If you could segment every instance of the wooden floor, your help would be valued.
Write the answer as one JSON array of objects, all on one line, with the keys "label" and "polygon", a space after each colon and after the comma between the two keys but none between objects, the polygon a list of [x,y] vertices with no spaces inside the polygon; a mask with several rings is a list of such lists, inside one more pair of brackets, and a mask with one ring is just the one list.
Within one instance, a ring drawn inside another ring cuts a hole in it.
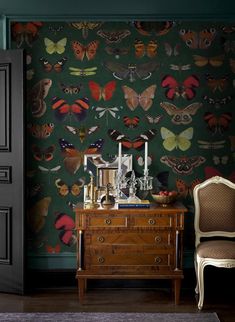
[{"label": "wooden floor", "polygon": [[[183,285],[181,292],[181,300],[179,305],[174,305],[174,300],[170,285],[160,281],[146,282],[142,285],[133,281],[119,281],[110,288],[110,281],[88,281],[88,289],[83,304],[79,304],[76,284],[66,288],[61,281],[62,288],[56,287],[48,289],[36,289],[32,290],[25,296],[5,294],[0,294],[0,312],[81,312],[163,312],[198,312],[196,300],[194,293],[193,280],[186,280],[191,277],[187,277]],[[206,283],[205,298],[203,312],[217,312],[221,322],[235,322],[235,306],[234,269],[228,277],[231,282],[226,281],[220,274]]]}]

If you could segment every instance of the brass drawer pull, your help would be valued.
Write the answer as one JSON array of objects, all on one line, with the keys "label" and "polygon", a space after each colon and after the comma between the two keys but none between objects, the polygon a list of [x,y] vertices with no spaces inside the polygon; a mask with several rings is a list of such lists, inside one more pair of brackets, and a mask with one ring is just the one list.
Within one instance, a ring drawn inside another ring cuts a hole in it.
[{"label": "brass drawer pull", "polygon": [[158,243],[159,243],[163,240],[162,239],[158,234],[155,238],[155,242]]},{"label": "brass drawer pull", "polygon": [[98,242],[103,243],[105,239],[103,236],[98,236],[97,239]]},{"label": "brass drawer pull", "polygon": [[105,259],[102,257],[98,257],[98,262],[100,263],[104,263]]},{"label": "brass drawer pull", "polygon": [[156,220],[151,218],[148,220],[148,224],[153,225],[157,224],[156,223]]},{"label": "brass drawer pull", "polygon": [[155,261],[156,264],[160,264],[162,261],[161,257],[157,257],[159,256],[155,257],[154,261]]},{"label": "brass drawer pull", "polygon": [[105,224],[110,225],[112,223],[111,219],[105,219],[104,222]]}]

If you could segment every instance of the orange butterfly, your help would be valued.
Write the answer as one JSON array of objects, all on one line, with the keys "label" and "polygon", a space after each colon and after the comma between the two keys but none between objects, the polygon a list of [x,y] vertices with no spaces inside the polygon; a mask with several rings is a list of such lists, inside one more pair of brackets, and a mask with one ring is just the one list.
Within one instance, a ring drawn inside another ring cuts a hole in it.
[{"label": "orange butterfly", "polygon": [[72,41],[72,48],[74,52],[75,58],[81,61],[83,61],[84,57],[86,56],[88,60],[91,60],[95,58],[96,52],[98,48],[99,42],[98,40],[94,40],[87,45],[86,46],[77,41]]},{"label": "orange butterfly", "polygon": [[60,252],[61,248],[62,247],[58,244],[56,245],[54,246],[56,247],[54,247],[50,245],[45,245],[45,246],[47,253],[53,254],[58,253]]},{"label": "orange butterfly", "polygon": [[39,30],[42,26],[44,24],[38,21],[34,21],[36,22],[25,22],[27,23],[19,22],[14,22],[11,24],[12,38],[16,41],[17,47],[19,49],[24,42],[30,47],[32,47],[32,42],[37,39]]},{"label": "orange butterfly", "polygon": [[68,186],[65,182],[60,179],[56,179],[55,182],[55,184],[58,189],[58,191],[59,195],[63,197],[68,195],[70,192],[73,196],[77,196],[76,197],[80,195],[82,188],[83,187],[85,182],[84,178],[80,178],[70,186]]},{"label": "orange butterfly", "polygon": [[157,86],[155,85],[151,85],[140,94],[139,95],[136,91],[129,87],[125,85],[121,87],[122,88],[125,95],[123,96],[125,97],[127,106],[129,107],[131,111],[134,111],[137,107],[139,105],[146,111],[152,106],[153,102],[153,98],[155,97],[155,93]]},{"label": "orange butterfly", "polygon": [[197,55],[193,55],[193,57],[195,65],[199,67],[203,67],[207,65],[208,64],[214,67],[219,67],[223,64],[225,56],[226,55],[220,55],[212,57],[208,57]]},{"label": "orange butterfly", "polygon": [[29,131],[33,137],[40,139],[45,139],[49,137],[54,129],[54,123],[46,123],[41,125],[37,124],[33,124],[29,123],[27,126]]},{"label": "orange butterfly", "polygon": [[218,117],[214,115],[214,114],[210,112],[206,112],[204,115],[204,120],[207,122],[209,130],[215,134],[216,133],[224,134],[223,133],[224,131],[228,129],[229,124],[232,120],[232,114],[228,112],[224,113],[223,113],[219,116]]},{"label": "orange butterfly", "polygon": [[156,41],[152,40],[151,39],[147,45],[144,44],[142,40],[136,39],[134,44],[135,48],[135,54],[137,58],[141,58],[142,57],[146,54],[149,58],[152,58],[156,56],[157,52],[157,50],[158,46]]},{"label": "orange butterfly", "polygon": [[188,29],[189,30],[183,29],[182,28],[179,32],[180,36],[187,46],[192,49],[198,49],[196,48],[203,49],[207,49],[211,46],[212,42],[215,38],[216,34],[216,29],[214,28],[210,28],[208,29],[204,29],[198,32]]},{"label": "orange butterfly", "polygon": [[116,81],[111,81],[107,83],[104,87],[102,87],[97,83],[93,81],[89,81],[89,83],[88,83],[92,96],[96,101],[100,101],[102,98],[106,101],[111,99],[116,88]]},{"label": "orange butterfly", "polygon": [[196,185],[202,182],[200,179],[196,179],[194,180],[189,184],[187,184],[184,180],[180,179],[177,179],[176,181],[176,185],[178,192],[181,197],[186,198],[188,196],[193,197],[193,190]]},{"label": "orange butterfly", "polygon": [[63,67],[67,60],[67,57],[63,57],[62,59],[58,61],[54,64],[49,62],[48,60],[43,57],[40,58],[40,62],[41,62],[43,67],[46,72],[50,72],[54,70],[56,72],[61,72],[63,69]]},{"label": "orange butterfly", "polygon": [[140,120],[138,116],[136,116],[132,118],[128,117],[129,116],[124,116],[123,119],[124,125],[129,128],[133,128],[138,126],[139,122],[139,120]]},{"label": "orange butterfly", "polygon": [[229,85],[228,76],[225,76],[221,78],[216,79],[212,76],[210,74],[206,74],[207,84],[209,88],[210,88],[212,92],[214,92],[218,90],[221,92],[223,92],[227,87]]}]

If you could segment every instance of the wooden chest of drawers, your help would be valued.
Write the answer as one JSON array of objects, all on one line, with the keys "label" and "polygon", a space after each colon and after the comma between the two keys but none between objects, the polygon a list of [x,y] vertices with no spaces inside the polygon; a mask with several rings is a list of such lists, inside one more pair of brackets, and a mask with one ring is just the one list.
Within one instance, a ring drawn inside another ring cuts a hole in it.
[{"label": "wooden chest of drawers", "polygon": [[167,207],[162,207],[155,205],[151,205],[150,208],[124,209],[119,209],[115,206],[111,208],[104,208],[100,207],[92,209],[86,209],[83,204],[78,204],[75,209],[76,217],[76,227],[78,239],[78,264],[76,276],[78,280],[79,294],[79,298],[82,299],[85,291],[87,279],[106,279],[110,278],[117,279],[126,279],[130,278],[139,279],[172,279],[174,283],[175,304],[179,302],[180,287],[183,276],[182,263],[183,245],[184,213],[188,210],[180,203]]}]

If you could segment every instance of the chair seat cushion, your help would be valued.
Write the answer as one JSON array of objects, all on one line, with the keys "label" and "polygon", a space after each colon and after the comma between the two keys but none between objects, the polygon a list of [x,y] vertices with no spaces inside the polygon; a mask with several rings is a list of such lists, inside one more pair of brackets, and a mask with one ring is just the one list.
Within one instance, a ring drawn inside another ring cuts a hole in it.
[{"label": "chair seat cushion", "polygon": [[207,241],[201,242],[198,246],[196,251],[198,255],[202,258],[226,259],[235,259],[235,241],[225,240],[214,240],[212,241]]}]

